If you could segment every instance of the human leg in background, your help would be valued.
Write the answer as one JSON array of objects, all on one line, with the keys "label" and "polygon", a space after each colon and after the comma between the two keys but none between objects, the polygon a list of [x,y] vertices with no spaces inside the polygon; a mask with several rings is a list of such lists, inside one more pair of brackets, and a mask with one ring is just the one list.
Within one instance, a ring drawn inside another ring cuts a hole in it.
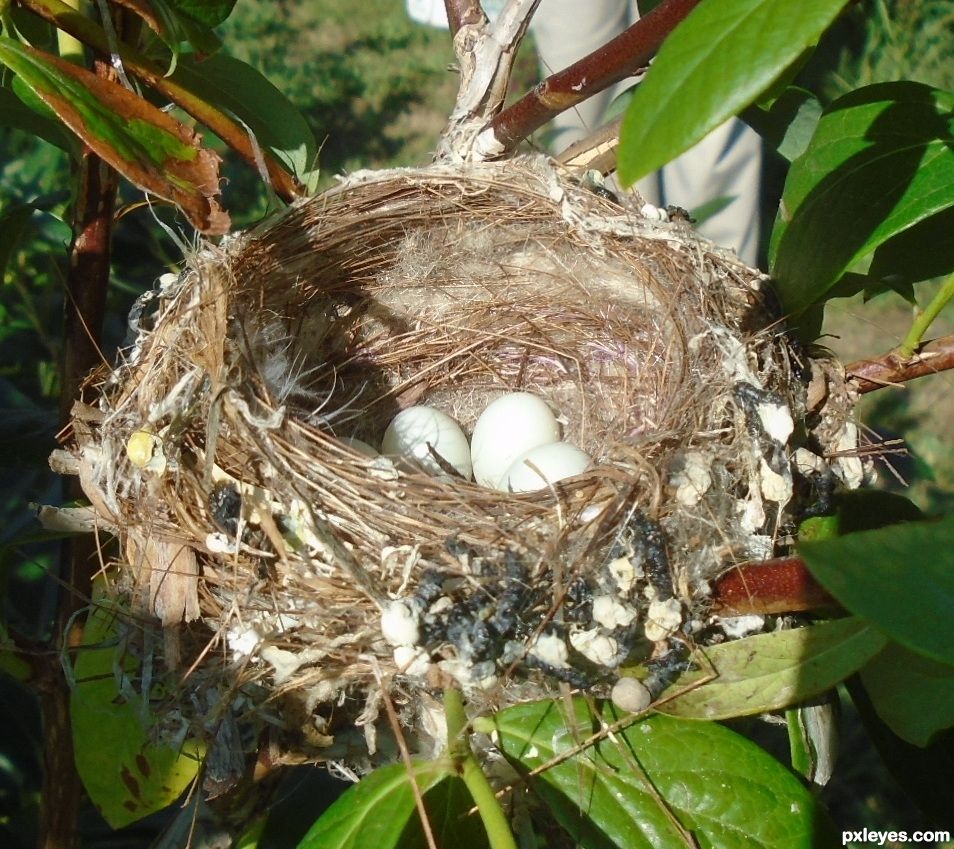
[{"label": "human leg in background", "polygon": [[[700,223],[697,228],[705,236],[718,244],[736,249],[741,259],[752,265],[756,264],[759,239],[759,203],[762,149],[758,135],[738,119],[732,119],[711,133],[694,147],[653,175],[639,182],[635,187],[647,202],[660,206],[675,204],[691,210],[698,209],[723,198],[728,200],[726,206]],[[533,21],[532,26],[544,75],[561,70],[604,44],[639,18],[636,3],[629,0],[542,0]],[[552,138],[548,139],[550,149],[557,152],[584,137],[601,124],[606,110],[613,98],[627,85],[623,85],[599,94],[554,119]]]}]

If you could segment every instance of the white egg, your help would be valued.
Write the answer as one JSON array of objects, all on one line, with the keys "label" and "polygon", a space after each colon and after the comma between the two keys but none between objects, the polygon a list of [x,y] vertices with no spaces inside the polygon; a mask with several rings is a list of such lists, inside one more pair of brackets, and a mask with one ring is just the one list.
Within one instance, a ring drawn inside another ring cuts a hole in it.
[{"label": "white egg", "polygon": [[526,392],[518,392],[505,395],[492,402],[483,412],[475,425],[471,445],[471,453],[475,480],[484,486],[495,487],[513,463],[526,452],[539,446],[557,442],[560,438],[559,424],[547,404],[538,397]]},{"label": "white egg", "polygon": [[470,480],[472,473],[471,454],[467,439],[457,422],[445,413],[427,406],[414,406],[404,410],[393,419],[385,432],[382,443],[382,454],[412,459],[429,473],[438,476],[449,477],[432,453],[437,454],[464,478]]},{"label": "white egg", "polygon": [[591,458],[579,448],[564,442],[558,442],[537,447],[527,452],[517,459],[501,478],[498,486],[500,490],[514,492],[530,492],[546,488],[559,481],[579,474],[587,470],[592,464]]},{"label": "white egg", "polygon": [[371,458],[375,458],[379,456],[379,452],[370,444],[360,439],[353,437],[342,437],[340,441],[358,453]]}]

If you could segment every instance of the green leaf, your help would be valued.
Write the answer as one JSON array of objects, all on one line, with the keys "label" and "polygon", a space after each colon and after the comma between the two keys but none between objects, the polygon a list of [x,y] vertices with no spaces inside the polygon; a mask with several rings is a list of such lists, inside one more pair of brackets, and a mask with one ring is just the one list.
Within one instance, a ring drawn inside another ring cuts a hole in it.
[{"label": "green leaf", "polygon": [[48,117],[46,111],[39,113],[26,103],[9,88],[0,87],[0,126],[11,127],[40,138],[69,153],[75,153],[76,146],[70,134],[58,123]]},{"label": "green leaf", "polygon": [[938,732],[954,726],[954,666],[939,663],[909,651],[895,643],[891,643],[861,671],[861,678],[876,712],[895,734],[908,742],[921,747],[927,747]]},{"label": "green leaf", "polygon": [[138,671],[138,663],[117,644],[116,614],[103,607],[96,607],[86,623],[83,644],[74,668],[76,683],[71,694],[70,711],[77,770],[91,799],[106,821],[117,829],[172,804],[196,778],[203,754],[201,744],[190,740],[177,747],[155,742],[149,725],[144,722],[143,699],[148,706],[148,694],[130,698],[130,687],[120,687],[116,677],[122,671],[127,677]]},{"label": "green leaf", "polygon": [[182,13],[210,27],[218,26],[228,18],[238,0],[170,0],[170,3]]},{"label": "green leaf", "polygon": [[[706,849],[789,849],[826,846],[822,813],[810,794],[792,773],[752,742],[715,723],[701,723],[657,715],[640,720],[614,735],[616,742],[607,738],[532,778],[532,786],[547,803],[555,818],[584,849],[685,849],[687,844],[672,822],[673,817]],[[502,751],[525,770],[533,770],[573,750],[604,723],[610,724],[619,719],[611,705],[604,707],[602,717],[593,717],[584,699],[576,699],[574,721],[567,723],[563,701],[526,703],[497,714],[493,719]]]},{"label": "green leaf", "polygon": [[[404,764],[393,764],[378,769],[349,789],[319,818],[298,845],[298,849],[391,849],[398,846],[405,847],[402,837],[406,830],[421,829],[410,776]],[[432,827],[437,831],[445,827],[446,819],[460,812],[461,795],[458,788],[445,787],[435,800],[429,793],[448,780],[452,774],[449,763],[441,761],[414,761],[414,778],[421,793],[425,795],[425,804]]]},{"label": "green leaf", "polygon": [[822,113],[822,105],[810,91],[790,85],[768,108],[753,104],[739,116],[786,160],[791,162],[805,151],[816,128]]},{"label": "green leaf", "polygon": [[664,42],[645,79],[638,88],[620,129],[619,176],[627,186],[676,157],[745,107],[773,84],[826,29],[848,0],[803,0],[795,5],[788,0],[703,0]]},{"label": "green leaf", "polygon": [[810,570],[824,587],[847,609],[864,618],[910,649],[944,663],[954,664],[954,569],[951,564],[951,553],[954,549],[954,516],[939,521],[905,523],[877,530],[853,534],[822,542],[801,544],[798,549]]},{"label": "green leaf", "polygon": [[220,53],[202,60],[191,54],[181,56],[174,79],[205,100],[246,125],[253,134],[259,146],[270,151],[312,192],[316,188],[319,174],[317,166],[318,148],[314,135],[300,112],[277,88],[255,69],[238,59]]},{"label": "green leaf", "polygon": [[174,0],[150,0],[146,13],[154,13],[151,24],[161,39],[170,49],[172,56],[170,66],[167,75],[173,73],[179,60],[182,43],[188,43],[197,52],[210,55],[216,53],[222,46],[221,41],[209,25],[201,22],[190,16],[180,12]]},{"label": "green leaf", "polygon": [[954,773],[954,733],[942,734],[927,748],[915,747],[895,735],[877,715],[864,688],[858,678],[851,678],[845,684],[867,733],[890,772],[911,800],[915,801],[918,807],[939,824],[949,824],[951,817],[951,777]]},{"label": "green leaf", "polygon": [[793,163],[786,182],[780,212],[772,235],[771,266],[786,311],[797,314],[825,296],[846,271],[889,239],[954,204],[954,94],[912,82],[894,82],[865,87],[840,98],[826,109],[807,151]]},{"label": "green leaf", "polygon": [[[832,687],[862,667],[884,647],[886,639],[863,621],[846,618],[811,626],[757,635],[707,648],[705,654],[717,673],[717,678],[659,706],[659,710],[668,714],[697,719],[723,719],[780,709],[805,700]],[[680,677],[663,695],[670,695],[708,676],[703,670],[695,670]]]},{"label": "green leaf", "polygon": [[210,234],[219,234],[228,230],[229,220],[213,198],[218,191],[218,158],[212,151],[201,148],[195,132],[123,87],[51,55],[40,52],[7,38],[0,38],[0,61],[10,67],[57,115],[62,122],[98,155],[137,186],[178,205],[198,230]]}]

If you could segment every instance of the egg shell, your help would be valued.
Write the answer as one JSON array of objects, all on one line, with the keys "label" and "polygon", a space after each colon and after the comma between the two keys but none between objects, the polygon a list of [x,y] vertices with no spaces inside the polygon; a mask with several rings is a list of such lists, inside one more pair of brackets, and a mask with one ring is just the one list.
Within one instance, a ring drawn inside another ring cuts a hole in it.
[{"label": "egg shell", "polygon": [[342,437],[340,441],[358,453],[371,458],[375,458],[379,456],[379,452],[370,444],[360,439],[353,437]]},{"label": "egg shell", "polygon": [[583,451],[569,443],[558,442],[537,447],[526,452],[516,460],[501,479],[498,488],[502,490],[516,493],[537,491],[566,478],[572,477],[586,471],[592,464],[591,458]]},{"label": "egg shell", "polygon": [[468,480],[472,477],[471,451],[465,435],[457,422],[442,411],[426,406],[420,405],[406,408],[394,418],[385,432],[382,443],[382,454],[412,459],[430,474],[442,477],[449,477],[431,453],[431,448],[464,478]]},{"label": "egg shell", "polygon": [[474,429],[471,444],[471,451],[475,481],[485,486],[495,487],[513,463],[526,452],[536,447],[560,441],[560,427],[553,413],[547,404],[537,396],[524,392],[504,394],[489,404],[478,419]]}]

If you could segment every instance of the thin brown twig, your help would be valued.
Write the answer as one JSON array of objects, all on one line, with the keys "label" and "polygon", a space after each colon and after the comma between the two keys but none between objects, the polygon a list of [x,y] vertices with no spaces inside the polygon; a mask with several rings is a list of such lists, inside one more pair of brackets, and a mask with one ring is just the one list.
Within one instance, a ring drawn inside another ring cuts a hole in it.
[{"label": "thin brown twig", "polygon": [[485,19],[479,0],[444,0],[449,27],[452,35],[456,35],[463,26],[478,24]]},{"label": "thin brown twig", "polygon": [[421,823],[426,843],[429,849],[438,849],[421,791],[414,772],[414,765],[401,726],[398,716],[390,697],[390,679],[383,676],[376,669],[376,677],[381,688],[382,698],[391,727],[410,781],[416,807]]},{"label": "thin brown twig", "polygon": [[895,350],[877,357],[860,360],[850,364],[846,368],[847,375],[859,393],[867,393],[890,386],[895,386],[911,380],[932,374],[936,374],[954,368],[954,335],[948,335],[926,343],[921,346],[915,355],[909,358],[902,358]]},{"label": "thin brown twig", "polygon": [[697,4],[700,0],[664,0],[655,9],[613,40],[569,67],[550,76],[522,98],[495,117],[489,126],[501,156],[510,151],[521,141],[552,118],[597,93],[645,68],[664,40]]},{"label": "thin brown twig", "polygon": [[[62,422],[67,420],[87,373],[101,361],[100,342],[110,270],[112,223],[118,185],[118,174],[88,149],[82,154],[77,173],[78,192],[74,209],[73,232],[66,286],[60,414]],[[44,849],[68,849],[77,843],[76,824],[82,788],[75,766],[69,707],[70,689],[56,660],[51,658],[38,677],[37,690],[41,695],[44,723],[44,782],[39,844]],[[78,537],[63,547],[61,584],[51,646],[58,656],[63,647],[78,643],[83,627],[76,624],[76,615],[89,601],[98,548],[95,538]],[[107,60],[100,58],[93,63],[96,75],[114,79],[115,71]],[[64,497],[75,498],[82,494],[76,479],[69,479]]]}]

